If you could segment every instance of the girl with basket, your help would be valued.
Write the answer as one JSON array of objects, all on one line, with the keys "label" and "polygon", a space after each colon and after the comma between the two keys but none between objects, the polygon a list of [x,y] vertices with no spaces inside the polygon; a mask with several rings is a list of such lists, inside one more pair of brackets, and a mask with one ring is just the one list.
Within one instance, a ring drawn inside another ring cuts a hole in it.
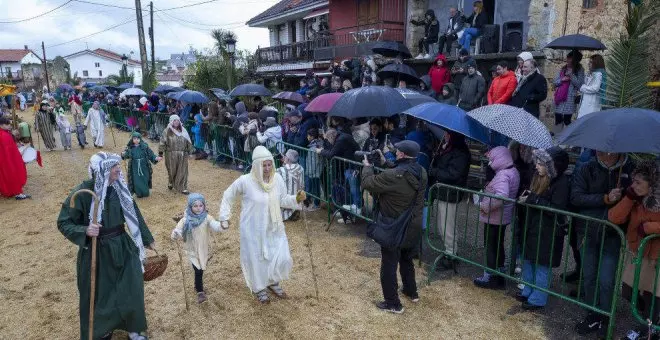
[{"label": "girl with basket", "polygon": [[151,163],[155,164],[163,159],[156,155],[142,139],[141,133],[133,132],[125,150],[122,154],[122,159],[129,159],[128,166],[128,185],[130,192],[135,194],[138,198],[149,196],[152,185],[152,168]]},{"label": "girl with basket", "polygon": [[197,300],[200,304],[207,301],[206,293],[203,288],[203,274],[206,269],[209,258],[210,241],[210,235],[211,229],[216,232],[222,232],[227,230],[227,228],[222,228],[220,223],[211,216],[207,211],[205,199],[200,193],[191,193],[188,197],[188,201],[186,209],[183,216],[179,221],[173,230],[171,236],[172,240],[182,239],[184,242],[185,251],[189,259],[192,264],[195,275],[194,287],[197,294]]}]

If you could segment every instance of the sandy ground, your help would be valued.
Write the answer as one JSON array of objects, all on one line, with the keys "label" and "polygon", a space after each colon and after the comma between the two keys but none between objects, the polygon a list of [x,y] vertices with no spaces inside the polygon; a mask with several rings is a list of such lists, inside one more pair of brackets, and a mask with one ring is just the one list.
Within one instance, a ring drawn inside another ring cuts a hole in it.
[{"label": "sandy ground", "polygon": [[[184,257],[185,283],[184,287],[177,246],[168,239],[173,226],[172,216],[185,208],[186,196],[167,190],[166,170],[162,163],[155,166],[152,195],[148,198],[139,200],[138,204],[156,240],[158,249],[169,256],[169,267],[163,276],[145,284],[146,304],[150,339],[208,339],[231,338],[251,339],[374,338],[490,339],[547,339],[543,317],[532,313],[508,313],[518,302],[503,293],[477,290],[465,276],[452,276],[426,285],[425,271],[418,269],[421,301],[415,305],[403,299],[406,310],[403,315],[393,315],[377,310],[373,304],[381,298],[379,279],[379,258],[361,256],[365,241],[364,226],[334,225],[329,232],[325,231],[325,210],[307,216],[320,293],[318,302],[314,297],[312,274],[303,221],[286,224],[294,265],[291,279],[283,284],[290,296],[289,300],[275,300],[268,306],[260,306],[246,288],[239,264],[239,233],[236,219],[228,232],[216,235],[216,245],[204,279],[210,300],[201,306],[194,301],[193,274],[189,263]],[[75,268],[76,247],[60,234],[55,223],[62,202],[72,188],[86,178],[88,158],[97,150],[91,148],[81,149],[74,146],[73,151],[42,152],[45,167],[39,168],[34,162],[28,165],[28,183],[24,191],[34,197],[30,200],[0,199],[1,222],[0,247],[0,339],[74,339],[78,337],[78,299]],[[240,174],[236,172],[215,167],[207,161],[191,161],[189,189],[206,195],[211,213],[216,216],[223,190]],[[106,129],[106,151],[120,152],[128,139],[128,133],[114,131],[118,147],[113,146],[111,131]],[[191,310],[185,311],[184,288],[188,294]],[[125,333],[115,332],[115,339],[125,339]]]}]

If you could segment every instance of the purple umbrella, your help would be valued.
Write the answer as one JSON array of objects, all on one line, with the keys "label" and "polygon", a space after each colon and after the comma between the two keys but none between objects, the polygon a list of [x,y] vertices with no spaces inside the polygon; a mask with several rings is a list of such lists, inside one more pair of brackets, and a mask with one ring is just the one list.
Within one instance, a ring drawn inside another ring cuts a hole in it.
[{"label": "purple umbrella", "polygon": [[285,92],[280,92],[273,96],[271,97],[274,99],[278,101],[282,102],[286,104],[291,104],[296,105],[300,104],[305,103],[307,102],[307,98],[296,92],[295,92],[283,91]]},{"label": "purple umbrella", "polygon": [[337,93],[329,93],[320,95],[314,99],[306,106],[305,110],[309,112],[316,112],[325,113],[329,112],[336,102],[344,93],[335,92]]}]

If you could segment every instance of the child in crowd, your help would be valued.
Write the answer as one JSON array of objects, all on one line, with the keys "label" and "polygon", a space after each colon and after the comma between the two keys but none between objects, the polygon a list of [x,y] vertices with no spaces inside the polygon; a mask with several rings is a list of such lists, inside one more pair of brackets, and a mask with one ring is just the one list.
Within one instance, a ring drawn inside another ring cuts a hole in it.
[{"label": "child in crowd", "polygon": [[186,209],[182,218],[181,218],[172,232],[171,237],[174,240],[182,239],[184,242],[184,249],[193,267],[195,274],[194,286],[197,293],[197,300],[200,304],[208,300],[203,287],[203,273],[206,269],[209,258],[210,248],[210,229],[216,232],[226,231],[217,220],[212,217],[207,211],[205,199],[200,193],[191,193],[188,197],[188,201]]},{"label": "child in crowd", "polygon": [[[301,190],[305,188],[304,174],[304,170],[302,166],[298,164],[299,156],[298,151],[289,148],[283,157],[283,165],[276,170],[281,176],[286,184],[287,194],[291,195],[295,195]],[[282,209],[282,216],[283,220],[297,221],[299,218],[299,212],[288,209]]]},{"label": "child in crowd", "polygon": [[80,121],[76,121],[76,134],[79,145],[83,150],[88,143],[86,142],[85,129],[81,122]]},{"label": "child in crowd", "polygon": [[194,141],[193,145],[195,149],[193,153],[196,154],[204,154],[204,148],[205,142],[202,135],[202,127],[204,119],[203,115],[200,110],[199,112],[195,114],[193,118],[195,123],[191,129],[192,133],[193,133]]},{"label": "child in crowd", "polygon": [[142,136],[137,132],[133,132],[131,139],[128,143],[126,148],[122,155],[122,159],[131,159],[128,163],[128,179],[127,179],[129,190],[138,197],[148,197],[152,186],[152,170],[151,163],[155,164],[163,158],[157,157],[147,144],[142,140]]},{"label": "child in crowd", "polygon": [[71,150],[71,125],[67,117],[62,113],[58,113],[56,122],[59,130],[61,141],[62,147],[63,145],[64,150]]},{"label": "child in crowd", "polygon": [[256,146],[260,145],[258,139],[256,135],[259,129],[259,120],[258,113],[254,112],[250,112],[248,115],[249,123],[244,123],[239,126],[239,132],[243,135],[245,139],[244,144],[244,152],[250,153]]},{"label": "child in crowd", "polygon": [[[316,197],[321,197],[321,182],[322,164],[320,156],[314,152],[309,152],[305,160],[305,191]],[[320,135],[318,129],[312,128],[307,131],[308,148],[312,150],[319,148],[323,149],[324,145],[323,140]],[[310,198],[310,204],[306,207],[306,211],[315,211],[319,209],[320,202],[319,199],[314,199]]]}]

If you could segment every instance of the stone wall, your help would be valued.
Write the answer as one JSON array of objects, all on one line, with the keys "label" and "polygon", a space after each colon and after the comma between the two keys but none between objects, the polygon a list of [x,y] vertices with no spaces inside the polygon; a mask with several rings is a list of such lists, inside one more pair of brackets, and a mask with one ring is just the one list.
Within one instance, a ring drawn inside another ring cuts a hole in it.
[{"label": "stone wall", "polygon": [[423,19],[429,5],[429,0],[408,0],[406,20],[407,20],[406,43],[414,57],[421,51],[418,51],[418,41],[424,37],[424,26],[417,26],[410,24],[410,20],[414,19],[417,20]]}]

